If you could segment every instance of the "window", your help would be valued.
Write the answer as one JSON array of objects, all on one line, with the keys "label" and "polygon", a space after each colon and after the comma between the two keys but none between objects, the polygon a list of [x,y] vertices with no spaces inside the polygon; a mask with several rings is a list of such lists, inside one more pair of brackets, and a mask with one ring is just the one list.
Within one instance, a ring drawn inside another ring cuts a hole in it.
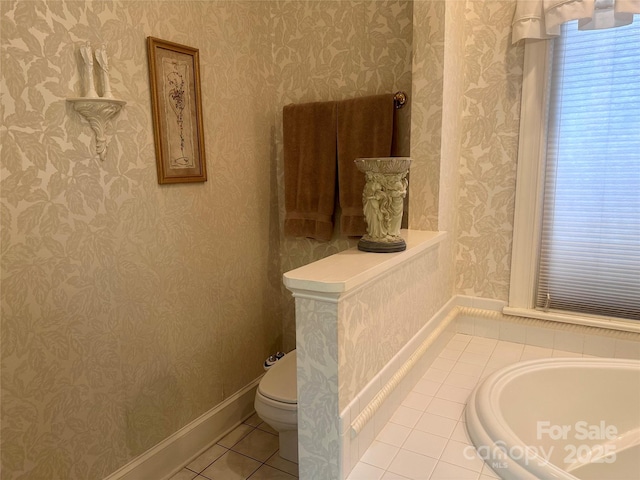
[{"label": "window", "polygon": [[[553,41],[529,40],[525,51],[525,80],[523,100],[510,300],[505,312],[545,318],[544,312],[572,312],[628,319],[640,319],[640,48],[640,20],[636,15],[636,21],[628,26],[604,30],[578,31],[575,21],[564,25],[561,37]],[[532,315],[530,308],[537,308],[540,313]]]}]

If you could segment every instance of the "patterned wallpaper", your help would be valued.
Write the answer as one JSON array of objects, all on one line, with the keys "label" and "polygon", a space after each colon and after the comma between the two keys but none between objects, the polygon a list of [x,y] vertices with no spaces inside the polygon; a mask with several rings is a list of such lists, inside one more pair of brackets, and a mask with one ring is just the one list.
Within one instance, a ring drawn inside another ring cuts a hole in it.
[{"label": "patterned wallpaper", "polygon": [[[460,60],[465,58],[465,23],[459,20],[465,16],[465,2],[449,2],[445,12],[445,21],[446,41],[444,49],[443,76],[447,80],[443,85],[443,104],[442,121],[441,156],[438,192],[438,229],[455,233],[456,227],[456,217],[458,197],[460,146],[463,128],[462,124],[461,111],[465,81],[465,62]],[[453,276],[455,269],[450,269],[448,273]]]},{"label": "patterned wallpaper", "polygon": [[[281,327],[281,272],[295,262],[306,263],[351,244],[347,239],[320,246],[281,240],[281,106],[288,102],[340,98],[402,89],[410,93],[411,3],[402,1],[376,2],[59,2],[2,1],[2,14],[2,217],[2,466],[3,478],[103,478],[259,376],[263,357],[283,344],[283,330],[290,349],[295,341],[292,318]],[[199,48],[209,181],[204,184],[157,186],[150,108],[145,40],[150,35]],[[94,158],[92,131],[64,100],[81,94],[77,50],[85,41],[107,45],[113,94],[129,102],[113,125],[106,161]]]},{"label": "patterned wallpaper", "polygon": [[445,1],[420,1],[414,3],[413,63],[412,67],[413,83],[412,87],[411,150],[412,163],[410,171],[409,216],[409,225],[411,229],[428,230],[438,230],[438,211],[441,153],[441,138],[443,111],[443,96],[445,32]]},{"label": "patterned wallpaper", "polygon": [[489,1],[471,0],[466,2],[465,38],[460,173],[457,213],[456,291],[461,294],[508,301],[513,223],[521,88],[524,53],[523,45],[511,45],[510,25],[515,7],[515,1],[493,0]]},{"label": "patterned wallpaper", "polygon": [[[273,89],[267,81],[269,50],[268,4],[253,2],[56,2],[2,1],[2,130],[2,218],[2,479],[101,479],[222,401],[261,374],[264,357],[281,346],[279,258],[271,249],[278,242],[269,205],[275,201],[270,182],[273,117]],[[205,134],[209,181],[203,184],[157,185],[145,39],[149,35],[200,48]],[[77,57],[80,43],[107,44],[113,94],[129,102],[114,124],[106,161],[95,158],[92,131],[64,100],[81,94]]]},{"label": "patterned wallpaper", "polygon": [[[294,348],[295,332],[290,295],[282,288],[281,273],[355,244],[353,240],[336,238],[330,243],[283,239],[280,226],[283,218],[281,111],[283,104],[405,90],[411,97],[413,24],[433,28],[432,39],[442,38],[441,2],[423,5],[404,0],[374,1],[117,1],[1,0],[0,236],[2,296],[1,343],[2,473],[3,479],[99,479],[119,468],[260,375],[262,359],[277,347]],[[513,1],[466,1],[460,192],[458,218],[457,290],[461,293],[504,299],[507,294],[522,50],[508,44],[508,27]],[[208,180],[205,184],[157,185],[145,42],[149,35],[200,48]],[[64,100],[80,94],[77,50],[85,41],[107,45],[113,94],[129,102],[109,132],[112,136],[104,163],[94,157],[92,131]],[[439,184],[429,176],[413,180],[410,214],[420,229],[434,222]],[[420,130],[437,143],[432,116],[447,117],[438,107],[438,95],[427,93],[429,107],[420,104]],[[437,172],[437,162],[422,156],[417,160]],[[409,109],[402,120],[408,132]],[[414,9],[426,18],[413,19]],[[437,59],[442,46],[433,45]]]},{"label": "patterned wallpaper", "polygon": [[[405,91],[411,99],[412,2],[405,0],[373,1],[282,1],[275,4],[273,35],[274,82],[277,86],[276,115],[277,168],[280,224],[284,222],[284,187],[281,145],[282,141],[281,116],[283,106],[290,103],[336,100],[358,96]],[[281,237],[282,273],[356,245],[357,240],[340,236],[337,231],[332,242],[321,242],[310,239]],[[290,293],[282,285],[284,337],[284,349],[289,350],[295,348],[295,320],[294,303]],[[405,151],[408,155],[410,109],[405,107],[399,111],[399,119]]]},{"label": "patterned wallpaper", "polygon": [[[439,245],[419,255],[409,263],[391,271],[386,279],[373,282],[341,301],[339,309],[338,337],[339,385],[339,412],[341,412],[420,330],[450,298],[449,286],[442,281],[443,271],[450,267],[442,262],[443,252]],[[306,332],[306,338],[315,338],[314,331]]]},{"label": "patterned wallpaper", "polygon": [[[369,423],[367,433],[363,432],[355,439],[348,431],[349,413],[344,410],[349,404],[356,405],[351,412],[353,422],[356,414],[365,409],[375,392],[370,383],[406,344],[411,340],[450,297],[450,285],[442,283],[443,271],[450,269],[449,263],[443,260],[440,244],[414,255],[411,261],[390,268],[386,275],[350,289],[337,300],[330,295],[314,292],[296,291],[298,382],[300,478],[319,479],[338,479],[350,471],[350,460],[344,458],[357,458],[357,450],[372,441],[373,423]],[[382,379],[374,382],[380,388],[395,370],[387,368]],[[363,397],[365,387],[370,389]]]}]

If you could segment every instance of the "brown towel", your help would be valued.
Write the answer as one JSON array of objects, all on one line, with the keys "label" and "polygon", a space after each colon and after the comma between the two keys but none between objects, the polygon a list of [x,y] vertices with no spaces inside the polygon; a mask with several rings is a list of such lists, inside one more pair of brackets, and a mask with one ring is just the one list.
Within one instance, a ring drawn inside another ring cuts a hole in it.
[{"label": "brown towel", "polygon": [[394,133],[394,120],[395,108],[392,94],[386,94],[352,99],[339,102],[337,117],[337,133],[339,200],[342,212],[340,227],[341,234],[349,236],[360,236],[367,233],[363,210],[362,195],[365,182],[365,175],[357,169],[353,160],[360,157],[391,157]]},{"label": "brown towel", "polygon": [[331,239],[333,231],[333,218],[335,198],[336,170],[336,102],[317,102],[311,103],[285,106],[283,111],[285,206],[286,210],[284,233],[288,236],[309,237],[326,241]]}]

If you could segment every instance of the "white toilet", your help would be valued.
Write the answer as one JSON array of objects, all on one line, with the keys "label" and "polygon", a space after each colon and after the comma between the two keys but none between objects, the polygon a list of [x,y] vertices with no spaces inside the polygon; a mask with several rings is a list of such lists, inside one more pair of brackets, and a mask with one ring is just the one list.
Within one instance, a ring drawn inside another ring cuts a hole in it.
[{"label": "white toilet", "polygon": [[296,354],[295,350],[285,356],[270,367],[260,382],[256,393],[255,404],[255,409],[260,418],[279,433],[279,453],[282,458],[293,462],[298,463],[297,403],[296,360]]}]

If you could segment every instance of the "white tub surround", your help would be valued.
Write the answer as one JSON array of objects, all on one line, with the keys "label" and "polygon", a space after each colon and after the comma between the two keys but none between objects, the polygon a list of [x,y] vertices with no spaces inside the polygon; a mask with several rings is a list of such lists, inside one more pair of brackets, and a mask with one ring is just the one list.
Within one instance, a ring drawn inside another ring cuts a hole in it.
[{"label": "white tub surround", "polygon": [[640,360],[587,358],[553,358],[517,363],[496,371],[484,380],[472,393],[467,403],[466,422],[468,433],[480,455],[501,478],[523,480],[635,478],[640,468],[640,417]]},{"label": "white tub surround", "polygon": [[[353,457],[343,439],[349,438],[350,422],[341,421],[341,414],[384,369],[424,327],[450,297],[443,284],[440,265],[450,260],[440,258],[439,246],[447,237],[446,232],[403,230],[401,234],[407,245],[406,251],[393,253],[369,253],[353,248],[284,274],[284,285],[294,294],[296,306],[296,339],[297,351],[299,466],[300,478],[344,479],[354,463],[344,459]],[[385,383],[396,373],[390,371]],[[404,363],[412,352],[407,352]]]},{"label": "white tub surround", "polygon": [[452,301],[452,305],[459,308],[459,314],[456,320],[456,332],[461,333],[519,343],[542,348],[559,350],[592,356],[634,359],[640,360],[640,333],[612,327],[608,329],[608,323],[589,325],[593,318],[574,316],[577,321],[569,322],[504,314],[505,302],[497,300],[457,295]]},{"label": "white tub surround", "polygon": [[601,317],[561,312],[557,311],[551,312],[547,312],[533,309],[517,308],[506,306],[502,310],[505,315],[518,317],[531,318],[556,322],[560,324],[579,325],[610,330],[614,330],[623,332],[640,333],[640,322],[633,320],[617,319],[609,317]]}]

